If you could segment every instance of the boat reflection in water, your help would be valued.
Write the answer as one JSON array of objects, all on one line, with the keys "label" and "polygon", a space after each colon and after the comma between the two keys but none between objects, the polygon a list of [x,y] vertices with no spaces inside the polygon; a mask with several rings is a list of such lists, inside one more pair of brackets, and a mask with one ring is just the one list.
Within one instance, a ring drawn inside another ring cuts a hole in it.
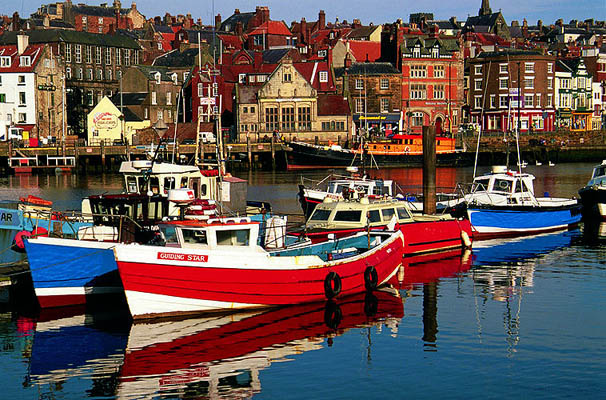
[{"label": "boat reflection in water", "polygon": [[[65,391],[67,395],[81,396],[82,391],[65,383],[69,380],[75,380],[84,377],[91,377],[90,396],[113,396],[111,389],[121,367],[124,357],[124,350],[127,342],[130,322],[127,313],[82,314],[83,308],[63,308],[60,314],[44,313],[31,323],[31,337],[33,338],[29,363],[29,374],[26,378],[26,383],[38,385],[44,388],[40,390],[41,398],[47,389],[48,395],[54,397],[54,392]],[[68,392],[75,389],[74,393]]]},{"label": "boat reflection in water", "polygon": [[474,242],[473,251],[473,266],[488,266],[498,264],[520,262],[532,258],[536,258],[562,248],[569,247],[574,239],[579,237],[580,233],[579,229],[571,230],[510,239],[497,239]]},{"label": "boat reflection in water", "polygon": [[120,398],[138,398],[150,396],[178,396],[184,393],[201,395],[229,397],[248,397],[260,392],[259,371],[270,366],[272,362],[283,361],[294,355],[323,348],[325,338],[330,346],[334,337],[343,334],[347,329],[382,324],[395,328],[403,316],[403,303],[396,291],[377,291],[370,294],[363,294],[326,303],[316,303],[280,308],[265,312],[237,314],[214,318],[189,319],[181,321],[158,322],[149,324],[134,324],[131,329],[118,393]]},{"label": "boat reflection in water", "polygon": [[588,245],[594,245],[598,246],[606,243],[606,222],[595,222],[585,221],[582,228],[583,234],[583,238],[584,242]]},{"label": "boat reflection in water", "polygon": [[334,338],[345,333],[348,329],[384,325],[395,332],[403,314],[403,301],[396,290],[386,288],[378,291],[342,298],[325,303],[314,303],[267,310],[180,320],[163,320],[150,323],[138,323],[130,326],[130,331],[97,324],[91,316],[79,315],[36,324],[30,362],[29,383],[43,386],[49,396],[70,395],[68,381],[81,384],[91,378],[93,387],[86,392],[94,395],[122,398],[155,398],[167,396],[181,397],[185,395],[235,398],[248,397],[261,391],[259,371],[268,367],[274,362],[287,360],[290,356],[332,345]]},{"label": "boat reflection in water", "polygon": [[402,267],[399,271],[389,282],[392,286],[400,289],[407,290],[412,289],[415,284],[426,284],[435,282],[442,278],[450,278],[468,270],[471,266],[472,254],[469,249],[456,249],[451,251],[408,257],[404,257]]}]

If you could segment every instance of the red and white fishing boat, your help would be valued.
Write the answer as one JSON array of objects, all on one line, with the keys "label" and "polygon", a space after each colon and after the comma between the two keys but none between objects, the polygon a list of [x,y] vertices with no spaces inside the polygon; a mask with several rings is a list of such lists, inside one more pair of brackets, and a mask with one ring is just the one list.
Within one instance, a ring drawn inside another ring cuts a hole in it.
[{"label": "red and white fishing boat", "polygon": [[236,222],[227,223],[220,219],[187,223],[182,221],[164,225],[163,235],[167,243],[163,246],[156,246],[117,244],[114,251],[131,314],[135,319],[207,312],[223,312],[237,309],[256,308],[305,303],[371,290],[387,282],[397,271],[402,262],[404,243],[402,232],[370,232],[366,243],[357,247],[326,254],[287,256],[274,255],[257,245],[260,224],[244,218]]}]

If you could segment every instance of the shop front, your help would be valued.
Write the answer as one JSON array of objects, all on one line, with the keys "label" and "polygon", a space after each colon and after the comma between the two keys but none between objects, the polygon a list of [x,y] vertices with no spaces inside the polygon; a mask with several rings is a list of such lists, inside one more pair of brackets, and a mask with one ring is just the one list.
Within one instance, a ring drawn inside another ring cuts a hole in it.
[{"label": "shop front", "polygon": [[374,113],[370,113],[365,115],[355,114],[354,113],[353,120],[358,132],[363,132],[367,130],[371,135],[378,136],[388,136],[399,132],[401,124],[401,113],[382,113],[378,114]]}]

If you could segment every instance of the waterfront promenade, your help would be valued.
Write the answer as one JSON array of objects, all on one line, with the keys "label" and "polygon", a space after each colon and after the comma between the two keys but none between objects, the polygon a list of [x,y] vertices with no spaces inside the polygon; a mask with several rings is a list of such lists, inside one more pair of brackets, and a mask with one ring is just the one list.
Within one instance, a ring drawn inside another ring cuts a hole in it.
[{"label": "waterfront promenade", "polygon": [[[73,157],[75,166],[79,169],[101,172],[115,170],[122,160],[144,157],[151,150],[149,145],[100,144],[88,146],[82,142],[72,141],[61,144],[38,147],[30,147],[20,143],[0,142],[0,168],[7,170],[11,157],[13,165],[20,162],[24,164],[38,158],[59,157]],[[577,132],[564,131],[550,132],[538,132],[531,134],[522,134],[519,139],[522,160],[529,163],[597,161],[606,158],[606,130]],[[286,161],[286,153],[290,150],[287,144],[272,139],[262,142],[226,143],[224,151],[226,161],[240,163],[243,168],[255,169],[271,167],[281,169]],[[489,165],[506,162],[509,153],[509,160],[516,162],[516,148],[515,137],[498,132],[484,132],[480,138],[478,162],[482,165]],[[183,157],[189,160],[195,156],[196,144],[167,144],[161,148],[164,153],[178,160]],[[469,163],[473,163],[477,146],[477,135],[467,134],[457,136],[457,147],[462,149],[468,156]],[[216,144],[203,144],[198,148],[202,158],[209,160],[216,160]],[[316,143],[325,144],[320,140],[315,140]]]}]

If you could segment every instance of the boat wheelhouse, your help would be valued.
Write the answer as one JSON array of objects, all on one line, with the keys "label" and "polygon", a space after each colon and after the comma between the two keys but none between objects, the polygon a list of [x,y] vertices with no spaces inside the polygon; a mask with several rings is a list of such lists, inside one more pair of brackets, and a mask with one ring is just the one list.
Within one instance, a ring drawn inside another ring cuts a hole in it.
[{"label": "boat wheelhouse", "polygon": [[368,197],[357,199],[334,201],[328,199],[317,205],[314,211],[306,223],[305,231],[300,233],[315,242],[325,240],[330,234],[339,237],[345,237],[361,231],[368,231],[384,229],[394,224],[403,232],[405,241],[404,255],[409,255],[467,247],[471,245],[471,228],[467,220],[454,218],[449,215],[439,215],[413,214],[406,201],[390,198],[373,199]]},{"label": "boat wheelhouse", "polygon": [[298,195],[300,203],[306,218],[310,216],[316,205],[323,202],[325,198],[329,198],[333,200],[341,200],[352,197],[354,193],[358,196],[375,196],[380,197],[385,196],[394,197],[394,192],[393,188],[394,184],[392,180],[374,179],[364,175],[362,176],[357,173],[358,169],[354,166],[347,169],[351,172],[351,176],[347,176],[332,174],[318,182],[309,182],[302,178],[302,182],[299,186],[299,191]]}]

